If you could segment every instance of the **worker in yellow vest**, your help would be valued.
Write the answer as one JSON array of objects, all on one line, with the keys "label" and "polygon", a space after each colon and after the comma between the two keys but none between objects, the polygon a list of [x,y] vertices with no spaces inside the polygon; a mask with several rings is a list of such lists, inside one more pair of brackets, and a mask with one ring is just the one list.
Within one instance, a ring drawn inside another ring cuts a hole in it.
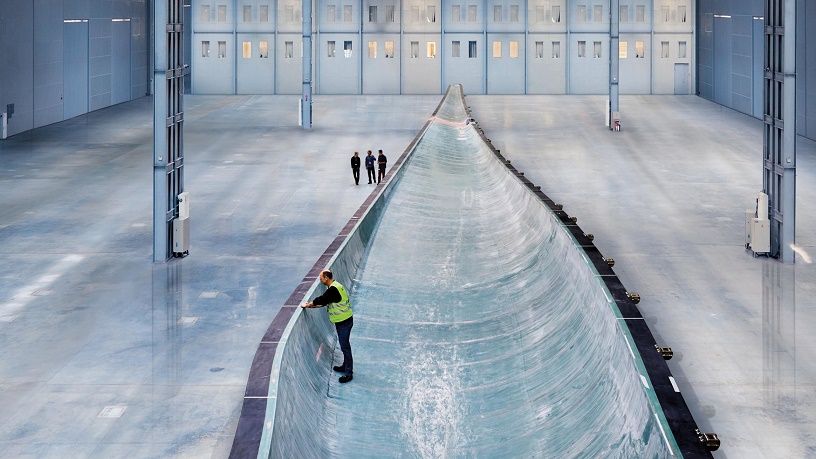
[{"label": "worker in yellow vest", "polygon": [[353,379],[353,363],[352,352],[349,340],[353,322],[353,313],[350,303],[348,294],[344,286],[333,279],[333,273],[329,270],[323,270],[320,274],[319,280],[328,287],[325,293],[311,301],[302,304],[301,308],[318,308],[326,305],[329,319],[335,326],[341,351],[344,357],[343,364],[333,367],[334,371],[342,373],[338,380],[341,383],[347,383]]}]

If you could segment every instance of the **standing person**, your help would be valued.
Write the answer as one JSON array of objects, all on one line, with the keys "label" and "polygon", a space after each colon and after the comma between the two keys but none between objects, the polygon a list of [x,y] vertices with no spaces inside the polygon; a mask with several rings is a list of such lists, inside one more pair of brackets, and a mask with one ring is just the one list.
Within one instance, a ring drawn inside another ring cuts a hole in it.
[{"label": "standing person", "polygon": [[326,305],[329,319],[335,326],[341,351],[344,357],[343,364],[333,367],[334,371],[344,374],[337,379],[341,383],[347,383],[353,379],[353,363],[352,352],[349,340],[353,322],[353,313],[350,303],[348,294],[344,286],[333,279],[333,273],[329,270],[324,270],[320,273],[319,280],[328,287],[327,291],[322,295],[316,298],[312,302],[302,303],[301,308],[318,308]]},{"label": "standing person", "polygon": [[351,158],[351,166],[355,183],[357,186],[359,183],[360,161],[359,152],[354,152],[354,154]]},{"label": "standing person", "polygon": [[371,184],[373,180],[376,184],[376,179],[374,163],[376,158],[372,154],[371,150],[368,150],[367,155],[365,159],[365,165],[367,170],[368,176],[368,183]]},{"label": "standing person", "polygon": [[377,151],[379,154],[377,160],[379,166],[379,170],[377,183],[381,182],[384,177],[386,172],[386,168],[387,158],[384,154],[382,150]]}]

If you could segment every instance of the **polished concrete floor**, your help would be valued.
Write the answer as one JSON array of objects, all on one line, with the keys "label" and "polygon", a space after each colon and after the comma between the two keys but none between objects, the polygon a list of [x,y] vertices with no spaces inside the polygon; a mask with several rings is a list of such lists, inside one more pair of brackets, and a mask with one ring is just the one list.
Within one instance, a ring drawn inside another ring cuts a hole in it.
[{"label": "polished concrete floor", "polygon": [[[186,96],[185,181],[191,196],[191,253],[187,258],[152,264],[152,103],[146,98],[0,141],[0,458],[227,457],[252,356],[271,318],[374,187],[353,184],[348,160],[354,150],[381,149],[396,159],[438,104],[440,96],[335,96],[315,100],[315,130],[306,133],[297,126],[295,97]],[[603,125],[603,96],[469,96],[474,117],[503,154],[592,233],[603,254],[616,260],[615,270],[629,290],[642,294],[640,307],[658,341],[675,349],[670,366],[700,429],[720,435],[723,444],[716,458],[792,458],[816,456],[816,365],[808,358],[816,348],[816,269],[808,257],[816,255],[816,143],[800,138],[798,161],[797,242],[802,254],[793,265],[751,256],[743,247],[743,215],[761,188],[762,122],[692,96],[622,96],[623,132],[611,133]]]}]

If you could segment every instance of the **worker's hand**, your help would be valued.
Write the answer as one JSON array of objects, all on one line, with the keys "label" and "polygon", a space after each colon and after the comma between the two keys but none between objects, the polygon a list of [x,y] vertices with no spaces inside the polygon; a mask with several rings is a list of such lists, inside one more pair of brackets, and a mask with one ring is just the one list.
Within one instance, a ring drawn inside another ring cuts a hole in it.
[{"label": "worker's hand", "polygon": [[302,308],[312,308],[313,305],[312,302],[306,302],[301,305]]}]

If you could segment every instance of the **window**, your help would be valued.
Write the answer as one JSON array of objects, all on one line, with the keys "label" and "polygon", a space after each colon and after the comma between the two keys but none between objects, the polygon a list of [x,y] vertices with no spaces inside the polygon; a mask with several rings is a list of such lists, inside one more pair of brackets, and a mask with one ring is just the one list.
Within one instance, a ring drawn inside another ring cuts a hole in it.
[{"label": "window", "polygon": [[390,58],[394,58],[394,42],[392,41],[386,41],[385,44],[385,58],[388,59]]},{"label": "window", "polygon": [[412,6],[411,9],[411,21],[414,22],[420,22],[419,15],[419,6]]},{"label": "window", "polygon": [[293,5],[289,5],[285,6],[284,18],[285,22],[295,22],[294,17],[294,9]]},{"label": "window", "polygon": [[553,41],[552,44],[551,54],[551,58],[558,59],[560,58],[560,41]]},{"label": "window", "polygon": [[260,5],[259,10],[259,16],[260,16],[259,20],[260,22],[265,23],[269,22],[269,6],[267,5]]},{"label": "window", "polygon": [[535,53],[534,57],[537,59],[542,59],[543,57],[543,41],[536,41],[535,44]]},{"label": "window", "polygon": [[687,42],[685,41],[680,41],[678,47],[678,58],[683,59],[687,58],[686,52],[687,46]]},{"label": "window", "polygon": [[436,56],[436,42],[428,42],[427,45],[427,58],[435,58]]},{"label": "window", "polygon": [[628,42],[624,41],[620,41],[619,44],[619,59],[623,59],[627,58],[628,50]]},{"label": "window", "polygon": [[419,41],[414,41],[410,42],[410,44],[411,48],[410,53],[410,58],[414,59],[418,58],[418,51],[419,47],[418,45]]},{"label": "window", "polygon": [[545,7],[542,5],[537,5],[536,8],[536,22],[540,23],[545,22]]},{"label": "window", "polygon": [[392,5],[387,5],[386,8],[386,13],[385,22],[390,23],[394,23],[395,21],[394,6]]},{"label": "window", "polygon": [[219,41],[218,44],[218,58],[226,58],[226,41]]},{"label": "window", "polygon": [[268,42],[266,41],[262,41],[259,43],[259,47],[260,53],[259,57],[263,59],[267,59],[268,57]]},{"label": "window", "polygon": [[678,22],[683,23],[687,22],[686,11],[686,6],[679,6],[677,7],[678,11],[677,10],[678,18]]},{"label": "window", "polygon": [[343,5],[343,22],[352,22],[352,6],[350,5]]},{"label": "window", "polygon": [[555,23],[560,23],[561,21],[561,17],[560,6],[556,5],[557,6],[552,6],[552,22]]},{"label": "window", "polygon": [[586,41],[578,41],[577,51],[578,55],[578,57],[585,57],[586,53]]},{"label": "window", "polygon": [[593,8],[593,22],[603,22],[603,5],[594,5]]},{"label": "window", "polygon": [[201,12],[201,21],[204,22],[210,22],[210,6],[208,5],[202,5]]},{"label": "window", "polygon": [[662,6],[661,9],[661,14],[662,22],[666,22],[666,23],[670,22],[670,10],[669,6]]},{"label": "window", "polygon": [[452,5],[452,7],[451,22],[456,23],[460,22],[461,16],[461,6],[459,5]]},{"label": "window", "polygon": [[292,59],[293,57],[293,41],[285,41],[285,45],[284,58],[287,59]]},{"label": "window", "polygon": [[602,55],[602,46],[600,41],[594,41],[593,44],[593,58],[599,59]]},{"label": "window", "polygon": [[327,44],[327,57],[332,58],[334,58],[336,54],[336,48],[335,41],[328,41]]},{"label": "window", "polygon": [[243,58],[247,59],[251,58],[251,42],[245,41],[242,44],[242,52]]},{"label": "window", "polygon": [[468,52],[469,58],[477,58],[477,42],[475,41],[469,41],[469,54]]},{"label": "window", "polygon": [[220,22],[226,22],[226,5],[218,5],[217,8],[217,21]]},{"label": "window", "polygon": [[436,19],[435,6],[431,5],[432,6],[427,6],[426,11],[426,16],[427,22],[432,23],[436,22]]},{"label": "window", "polygon": [[629,21],[629,10],[628,5],[620,5],[619,12],[619,22],[622,23],[628,23]]},{"label": "window", "polygon": [[377,21],[377,6],[369,6],[369,22],[372,23],[376,23]]},{"label": "window", "polygon": [[372,59],[376,59],[377,55],[377,42],[375,41],[369,41],[368,44],[368,57]]},{"label": "window", "polygon": [[635,22],[641,23],[645,22],[645,6],[643,5],[636,5],[636,17]]},{"label": "window", "polygon": [[510,5],[509,15],[510,15],[509,21],[512,22],[519,22],[519,6],[517,5]]},{"label": "window", "polygon": [[494,11],[493,18],[494,22],[502,22],[502,5],[494,5]]},{"label": "window", "polygon": [[451,57],[456,57],[456,58],[460,57],[460,41],[452,41],[451,48]]},{"label": "window", "polygon": [[501,58],[502,51],[501,42],[499,41],[494,41],[493,44],[493,58]]},{"label": "window", "polygon": [[244,5],[246,6],[243,6],[243,21],[246,22],[252,22],[252,7],[248,5]]},{"label": "window", "polygon": [[334,5],[327,5],[327,22],[330,23],[334,23],[336,20],[336,6]]},{"label": "window", "polygon": [[668,59],[669,57],[669,42],[667,41],[661,41],[661,58]]},{"label": "window", "polygon": [[344,41],[344,57],[349,59],[352,55],[352,41]]},{"label": "window", "polygon": [[644,58],[645,56],[644,46],[644,42],[642,41],[636,41],[636,58]]},{"label": "window", "polygon": [[202,57],[205,58],[209,58],[210,56],[210,42],[208,41],[202,41]]},{"label": "window", "polygon": [[577,10],[577,14],[576,21],[580,23],[586,22],[586,15],[587,13],[586,9],[586,5],[578,5]]},{"label": "window", "polygon": [[510,41],[509,44],[510,54],[510,58],[518,58],[518,41]]},{"label": "window", "polygon": [[476,22],[477,18],[477,6],[475,5],[468,5],[468,11],[467,9],[468,18],[468,22]]}]

